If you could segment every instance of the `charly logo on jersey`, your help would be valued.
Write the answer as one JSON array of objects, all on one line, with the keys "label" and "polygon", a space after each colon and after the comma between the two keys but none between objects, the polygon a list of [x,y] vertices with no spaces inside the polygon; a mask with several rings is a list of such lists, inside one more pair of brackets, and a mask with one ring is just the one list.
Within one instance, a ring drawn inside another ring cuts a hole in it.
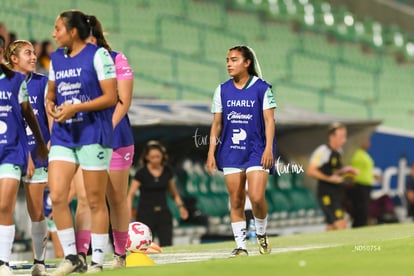
[{"label": "charly logo on jersey", "polygon": [[247,138],[247,134],[245,130],[241,128],[237,128],[239,129],[233,129],[233,134],[231,139],[232,139],[233,144],[239,145],[241,141],[243,141]]},{"label": "charly logo on jersey", "polygon": [[12,95],[14,94],[10,91],[4,91],[0,90],[0,100],[10,100]]},{"label": "charly logo on jersey", "polygon": [[71,69],[56,71],[55,74],[55,79],[57,80],[61,79],[66,78],[80,77],[82,69],[83,68],[71,68]]}]

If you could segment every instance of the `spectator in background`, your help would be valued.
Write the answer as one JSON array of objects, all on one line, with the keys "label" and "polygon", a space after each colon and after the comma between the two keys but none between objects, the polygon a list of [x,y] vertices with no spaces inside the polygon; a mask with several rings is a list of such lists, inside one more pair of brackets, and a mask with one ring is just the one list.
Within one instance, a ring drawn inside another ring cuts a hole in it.
[{"label": "spectator in background", "polygon": [[14,32],[9,32],[9,44],[10,44],[15,41],[18,40],[18,37],[16,33]]},{"label": "spectator in background", "polygon": [[33,39],[33,40],[30,41],[32,44],[34,48],[36,57],[37,57],[36,68],[36,72],[41,74],[45,74],[45,73],[44,69],[43,71],[40,65],[40,60],[39,60],[41,49],[41,43],[40,45],[39,41]]},{"label": "spectator in background", "polygon": [[139,188],[140,194],[138,205],[136,220],[147,225],[158,238],[160,246],[168,246],[172,245],[173,231],[173,217],[167,203],[167,191],[179,209],[180,217],[185,221],[189,215],[177,190],[174,179],[174,173],[171,167],[167,165],[167,153],[165,147],[157,141],[149,141],[146,145],[141,156],[140,160],[142,167],[138,169],[134,177],[131,181],[128,193],[128,204],[130,211],[132,208],[132,203],[136,192]]},{"label": "spectator in background", "polygon": [[371,190],[375,180],[374,169],[374,161],[368,153],[367,151],[370,146],[370,142],[369,138],[366,138],[352,156],[350,164],[352,168],[356,169],[360,172],[353,177],[352,184],[347,190],[347,194],[351,204],[351,215],[353,218],[352,228],[366,226],[368,223],[369,207]]},{"label": "spectator in background", "polygon": [[2,22],[0,22],[0,35],[3,39],[4,43],[3,47],[3,51],[8,46],[10,37],[7,26]]},{"label": "spectator in background", "polygon": [[1,24],[3,23],[0,23],[0,65],[3,62],[5,62],[4,58],[4,54],[6,49],[6,39],[1,32]]},{"label": "spectator in background", "polygon": [[410,174],[408,178],[406,183],[406,187],[405,196],[407,204],[407,216],[413,218],[414,216],[414,162],[411,166],[410,170]]},{"label": "spectator in background", "polygon": [[48,40],[45,40],[41,42],[40,49],[39,48],[40,52],[38,54],[39,67],[40,73],[48,74],[50,66],[50,55],[54,50],[54,48],[52,42]]},{"label": "spectator in background", "polygon": [[0,33],[0,62],[1,64],[4,60],[5,46],[5,39]]},{"label": "spectator in background", "polygon": [[347,138],[347,131],[345,125],[338,123],[334,123],[329,126],[328,133],[328,144],[321,145],[312,153],[309,165],[306,172],[309,176],[314,178],[318,181],[317,192],[318,201],[325,216],[327,226],[326,230],[334,230],[345,229],[348,225],[344,216],[344,178],[341,171],[343,167],[342,156],[342,148],[346,142]]}]

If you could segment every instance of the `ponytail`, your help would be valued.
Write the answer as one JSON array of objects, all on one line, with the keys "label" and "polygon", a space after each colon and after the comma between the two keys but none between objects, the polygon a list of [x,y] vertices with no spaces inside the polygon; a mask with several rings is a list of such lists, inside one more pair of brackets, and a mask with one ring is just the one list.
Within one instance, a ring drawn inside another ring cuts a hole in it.
[{"label": "ponytail", "polygon": [[110,51],[112,50],[105,38],[104,35],[102,24],[100,22],[95,16],[91,15],[90,16],[92,19],[93,17],[93,24],[89,25],[91,26],[90,32],[90,36],[94,37],[96,40],[96,42],[97,46],[102,47]]},{"label": "ponytail", "polygon": [[246,46],[252,54],[253,58],[253,65],[255,70],[257,74],[256,76],[262,79],[262,73],[260,65],[255,52],[251,47],[247,46]]}]

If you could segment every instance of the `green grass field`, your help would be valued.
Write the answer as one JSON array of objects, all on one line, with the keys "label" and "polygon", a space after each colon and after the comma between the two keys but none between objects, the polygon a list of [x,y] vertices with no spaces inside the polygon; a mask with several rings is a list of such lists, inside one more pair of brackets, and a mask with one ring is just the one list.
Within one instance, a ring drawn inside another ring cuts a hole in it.
[{"label": "green grass field", "polygon": [[[157,256],[150,256],[154,261],[163,255],[168,255],[170,264],[159,264],[152,266],[128,268],[124,271],[105,271],[100,275],[195,275],[199,276],[210,275],[321,275],[413,275],[414,258],[414,224],[396,224],[392,225],[373,226],[360,229],[352,229],[341,231],[310,234],[303,234],[271,238],[273,254],[265,256],[259,256],[256,247],[251,244],[249,248],[250,256],[238,258],[226,258],[234,246],[234,242],[228,242],[183,246],[177,246],[163,249],[165,251]],[[199,256],[210,256],[208,260],[193,262]],[[179,259],[185,256],[190,256],[194,258],[190,263]]]},{"label": "green grass field", "polygon": [[[306,234],[301,234],[271,238],[272,254],[259,256],[257,246],[248,244],[250,257],[228,258],[229,254],[234,247],[234,242],[226,242],[181,246],[165,247],[163,253],[148,255],[157,264],[152,266],[130,267],[123,270],[112,271],[106,268],[100,275],[121,275],[125,276],[134,275],[192,275],[196,276],[247,275],[268,276],[277,275],[405,275],[413,275],[414,258],[414,223],[373,226],[360,229],[352,229],[340,231]],[[16,274],[30,275],[28,271],[15,271]]]}]

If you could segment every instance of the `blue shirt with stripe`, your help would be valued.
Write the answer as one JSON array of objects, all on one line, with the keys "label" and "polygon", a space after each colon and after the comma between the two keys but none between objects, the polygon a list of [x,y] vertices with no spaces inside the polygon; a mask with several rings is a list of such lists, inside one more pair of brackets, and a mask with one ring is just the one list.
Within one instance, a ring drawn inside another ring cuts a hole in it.
[{"label": "blue shirt with stripe", "polygon": [[[48,123],[48,119],[46,114],[45,103],[45,95],[47,87],[48,79],[46,76],[36,73],[32,73],[27,81],[27,87],[29,99],[40,129],[44,140],[47,145],[50,139],[50,135]],[[43,167],[47,167],[48,163],[48,160],[43,161],[39,158],[35,158],[36,156],[37,143],[35,138],[30,128],[26,127],[26,133],[27,131],[29,149],[36,168]]]},{"label": "blue shirt with stripe", "polygon": [[25,123],[22,114],[20,104],[23,102],[27,101],[27,89],[25,80],[25,76],[19,73],[15,72],[11,78],[7,78],[4,73],[0,73],[0,164],[11,164],[24,167],[23,172],[25,172],[28,155],[28,144],[25,129]]},{"label": "blue shirt with stripe", "polygon": [[[103,93],[100,86],[97,70],[103,70],[103,74],[115,77],[115,66],[109,54],[105,49],[101,48],[103,55],[107,55],[107,59],[102,59],[101,68],[95,68],[95,56],[100,49],[94,45],[88,43],[75,57],[68,57],[62,47],[51,54],[51,74],[48,79],[55,81],[56,87],[56,101],[58,106],[66,103],[75,104],[90,101],[102,95]],[[51,144],[63,146],[70,148],[93,144],[99,144],[105,147],[113,147],[113,138],[112,113],[110,108],[97,111],[87,111],[78,113],[72,118],[62,123],[54,122],[52,130]]]},{"label": "blue shirt with stripe", "polygon": [[[217,151],[217,165],[220,170],[225,167],[246,168],[253,166],[261,166],[261,158],[266,144],[265,125],[263,111],[263,106],[265,102],[267,108],[276,108],[272,93],[269,94],[271,86],[260,78],[252,78],[252,84],[242,89],[236,88],[232,79],[231,79],[220,85],[220,92],[222,112],[222,129]],[[273,150],[275,155],[276,143],[275,138],[273,144]]]}]

